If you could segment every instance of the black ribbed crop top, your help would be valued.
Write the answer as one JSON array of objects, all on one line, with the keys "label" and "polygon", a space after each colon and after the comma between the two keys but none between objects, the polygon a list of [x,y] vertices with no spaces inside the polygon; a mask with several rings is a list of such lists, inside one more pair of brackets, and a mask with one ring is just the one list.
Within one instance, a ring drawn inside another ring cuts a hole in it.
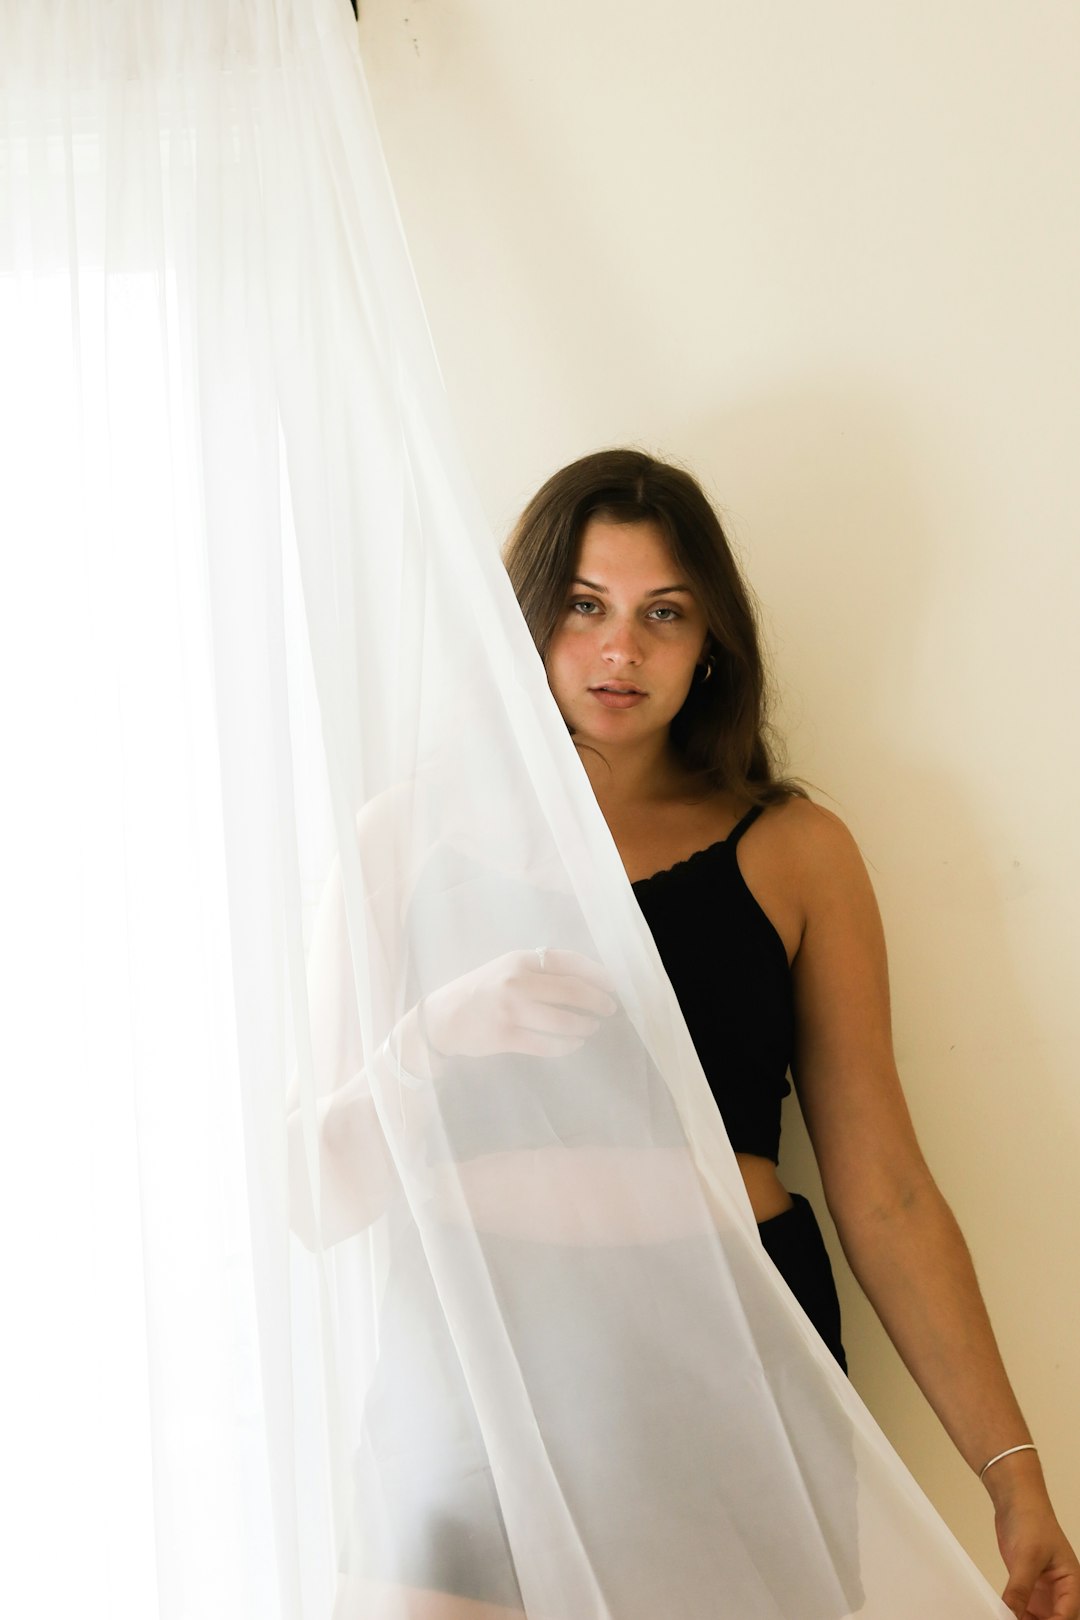
[{"label": "black ribbed crop top", "polygon": [[[683,1013],[734,1150],[778,1160],[781,1102],[791,1088],[785,1078],[793,1044],[793,996],[785,946],[744,881],[736,857],[736,843],[760,811],[755,807],[725,839],[631,885]],[[665,1086],[653,1075],[636,1035],[629,1038],[624,1020],[614,1018],[569,1058],[537,1067],[534,1058],[511,1052],[448,1060],[439,1086],[444,1139],[428,1143],[430,1162],[449,1155],[459,1160],[546,1142],[682,1146],[686,1140]],[[409,901],[407,1005],[446,982],[462,970],[462,938],[468,938],[477,963],[522,947],[523,936],[596,957],[596,945],[584,922],[576,897],[520,879],[516,883],[477,855],[448,844],[433,849]]]},{"label": "black ribbed crop top", "polygon": [[763,809],[756,805],[725,838],[661,871],[631,885],[655,941],[735,1151],[779,1160],[781,1101],[792,1089],[786,1075],[792,1054],[794,1031],[793,989],[786,948],[744,880],[735,854],[738,840]]}]

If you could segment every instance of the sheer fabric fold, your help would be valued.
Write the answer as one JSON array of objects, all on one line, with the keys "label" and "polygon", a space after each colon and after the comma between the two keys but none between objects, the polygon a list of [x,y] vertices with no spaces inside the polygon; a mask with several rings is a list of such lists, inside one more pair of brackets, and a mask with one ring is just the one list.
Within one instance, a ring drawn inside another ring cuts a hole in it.
[{"label": "sheer fabric fold", "polygon": [[[523,1612],[537,1620],[823,1620],[1007,1614],[893,1452],[764,1254],[733,1155],[673,992],[547,682],[461,461],[379,145],[345,0],[193,0],[178,9],[114,2],[8,6],[0,86],[0,295],[9,365],[3,387],[19,546],[29,569],[74,568],[107,619],[78,649],[98,662],[104,711],[119,692],[121,740],[108,781],[125,838],[147,1306],[162,1612],[368,1619]],[[225,1478],[230,1550],[208,1553]],[[65,440],[63,488],[46,477],[58,425]],[[162,1054],[176,1038],[187,1052],[181,1075]],[[180,1033],[197,1008],[202,1045]]]}]

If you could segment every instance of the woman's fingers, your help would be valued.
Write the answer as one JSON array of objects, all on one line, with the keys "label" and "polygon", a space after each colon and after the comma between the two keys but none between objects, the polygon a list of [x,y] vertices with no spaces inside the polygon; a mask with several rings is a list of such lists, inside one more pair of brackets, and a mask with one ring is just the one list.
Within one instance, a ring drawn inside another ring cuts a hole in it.
[{"label": "woman's fingers", "polygon": [[546,952],[544,969],[540,970],[535,951],[526,955],[526,965],[530,968],[527,993],[538,1001],[572,1007],[599,1017],[611,1016],[619,1007],[609,975],[601,966],[579,953],[566,950]]},{"label": "woman's fingers", "polygon": [[521,1008],[516,1021],[521,1028],[526,1028],[538,1033],[572,1037],[583,1040],[595,1034],[600,1025],[600,1018],[545,1002],[535,1001]]},{"label": "woman's fingers", "polygon": [[577,951],[551,949],[546,952],[542,971],[535,952],[526,953],[526,965],[530,968],[525,995],[515,1017],[515,1049],[528,1054],[545,1057],[568,1056],[577,1051],[599,1029],[601,1020],[615,1014],[619,1004],[611,989],[610,977],[602,966]]},{"label": "woman's fingers", "polygon": [[578,951],[546,949],[543,971],[536,951],[511,951],[424,996],[424,1033],[435,1050],[444,1056],[480,1057],[510,1050],[543,1057],[567,1057],[598,1031],[601,1020],[614,1014],[620,1005],[610,989],[610,975],[597,963]]},{"label": "woman's fingers", "polygon": [[596,1018],[606,1018],[618,1010],[618,1002],[602,990],[569,975],[546,975],[536,975],[530,981],[526,997],[529,1003],[538,1006],[565,1007]]},{"label": "woman's fingers", "polygon": [[545,950],[544,965],[541,970],[539,955],[535,950],[525,953],[526,965],[549,980],[561,978],[584,982],[614,999],[615,989],[609,973],[600,963],[582,953],[567,949],[552,949]]},{"label": "woman's fingers", "polygon": [[543,1058],[559,1058],[572,1055],[583,1047],[585,1038],[548,1034],[520,1027],[510,1038],[511,1044],[506,1049],[518,1054]]}]

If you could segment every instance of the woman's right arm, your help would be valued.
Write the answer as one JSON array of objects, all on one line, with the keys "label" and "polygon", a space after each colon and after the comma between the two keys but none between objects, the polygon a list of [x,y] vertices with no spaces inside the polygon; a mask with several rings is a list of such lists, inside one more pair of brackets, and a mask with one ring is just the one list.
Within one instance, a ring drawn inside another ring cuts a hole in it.
[{"label": "woman's right arm", "polygon": [[[357,1011],[352,954],[347,928],[340,858],[335,858],[316,913],[307,961],[308,1006],[317,1131],[316,1138],[320,1185],[320,1207],[317,1216],[306,1156],[298,1072],[294,1074],[286,1099],[290,1227],[310,1251],[326,1248],[366,1228],[387,1208],[400,1182],[371,1093]],[[400,1062],[417,1079],[435,1078],[431,1060],[415,1026],[415,1010],[408,1011],[398,1026]],[[402,1099],[411,1127],[421,1128],[428,1100],[423,1093],[410,1092]]]},{"label": "woman's right arm", "polygon": [[363,1070],[339,1092],[316,1100],[317,1144],[320,1185],[320,1211],[317,1219],[304,1145],[302,1113],[297,1105],[287,1116],[290,1227],[310,1251],[325,1249],[369,1226],[389,1204],[397,1177],[370,1094],[361,1096],[358,1087],[367,1085]]},{"label": "woman's right arm", "polygon": [[[323,890],[308,951],[307,978],[321,1207],[316,1215],[306,1156],[298,1074],[293,1077],[287,1098],[290,1225],[308,1250],[324,1249],[368,1227],[387,1207],[402,1185],[371,1090],[370,1061],[365,1059],[357,1012],[352,954],[347,927],[341,864],[337,857]],[[541,972],[535,950],[508,951],[436,989],[424,998],[425,1023],[433,1048],[421,1035],[414,1006],[396,1024],[387,1049],[375,1053],[381,1106],[392,1110],[391,1132],[400,1147],[421,1139],[440,1105],[430,1084],[444,1074],[442,1055],[475,1057],[507,1052],[549,1058],[573,1054],[618,1007],[603,968],[575,951],[550,950],[546,970]],[[381,849],[405,818],[391,815],[391,800],[366,807],[357,824],[366,850]],[[377,919],[380,938],[394,940],[399,920],[387,914]]]}]

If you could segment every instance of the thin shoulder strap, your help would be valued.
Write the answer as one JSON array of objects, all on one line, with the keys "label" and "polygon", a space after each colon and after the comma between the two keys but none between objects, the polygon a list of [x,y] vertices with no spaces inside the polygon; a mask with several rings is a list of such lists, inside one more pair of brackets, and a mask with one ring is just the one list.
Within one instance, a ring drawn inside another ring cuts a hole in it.
[{"label": "thin shoulder strap", "polygon": [[765,807],[761,805],[755,805],[747,813],[735,826],[724,842],[733,849],[745,831],[762,812]]}]

